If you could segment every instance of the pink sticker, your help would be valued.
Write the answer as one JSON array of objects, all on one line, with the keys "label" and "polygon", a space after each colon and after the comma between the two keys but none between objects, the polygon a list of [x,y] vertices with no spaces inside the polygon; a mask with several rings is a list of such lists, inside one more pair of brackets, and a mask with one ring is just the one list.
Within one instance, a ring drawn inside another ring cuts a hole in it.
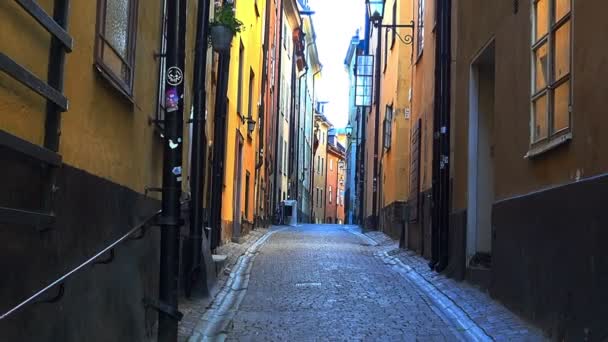
[{"label": "pink sticker", "polygon": [[179,106],[179,97],[175,88],[171,88],[166,91],[166,98],[165,100],[166,112],[173,112],[178,110]]}]

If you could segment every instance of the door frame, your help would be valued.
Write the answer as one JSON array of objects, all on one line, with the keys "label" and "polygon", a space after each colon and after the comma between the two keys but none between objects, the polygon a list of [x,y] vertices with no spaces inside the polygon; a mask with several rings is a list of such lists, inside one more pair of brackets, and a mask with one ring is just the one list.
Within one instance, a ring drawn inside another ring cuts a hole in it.
[{"label": "door frame", "polygon": [[469,101],[468,120],[468,153],[467,176],[467,209],[466,242],[466,251],[465,266],[468,267],[470,261],[477,252],[478,224],[478,218],[479,214],[478,205],[478,178],[479,174],[478,170],[479,156],[478,157],[479,134],[479,62],[484,55],[493,44],[495,50],[495,37],[491,37],[479,50],[473,58],[469,67]]}]

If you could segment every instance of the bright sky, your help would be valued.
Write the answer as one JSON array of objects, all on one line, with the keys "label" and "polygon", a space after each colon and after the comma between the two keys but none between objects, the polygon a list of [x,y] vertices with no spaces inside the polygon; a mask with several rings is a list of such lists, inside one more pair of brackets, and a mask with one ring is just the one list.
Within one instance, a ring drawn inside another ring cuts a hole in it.
[{"label": "bright sky", "polygon": [[348,121],[348,100],[349,86],[348,75],[345,69],[344,60],[351,39],[359,28],[362,33],[365,17],[365,0],[308,0],[309,7],[316,13],[312,16],[317,38],[317,44],[320,60],[323,65],[322,78],[318,87],[317,96],[320,101],[329,101],[325,108],[325,114],[335,127],[345,127]]}]

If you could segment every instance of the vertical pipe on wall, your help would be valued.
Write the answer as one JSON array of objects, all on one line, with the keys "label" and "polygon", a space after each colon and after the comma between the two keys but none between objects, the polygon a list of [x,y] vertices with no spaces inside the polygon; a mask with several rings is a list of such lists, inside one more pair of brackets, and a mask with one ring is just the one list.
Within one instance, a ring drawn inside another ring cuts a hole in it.
[{"label": "vertical pipe on wall", "polygon": [[218,81],[216,91],[216,99],[214,127],[213,162],[213,171],[211,187],[211,225],[212,229],[211,240],[211,248],[214,249],[219,246],[221,238],[221,229],[222,217],[221,219],[224,166],[226,145],[227,105],[228,76],[230,60],[230,52],[221,52],[219,57],[218,70]]},{"label": "vertical pipe on wall", "polygon": [[450,79],[451,47],[450,43],[451,7],[450,0],[438,0],[436,10],[438,19],[436,41],[435,68],[434,124],[433,160],[432,209],[432,258],[429,266],[439,272],[443,271],[447,265],[448,261],[449,199],[450,195],[449,181],[450,127]]},{"label": "vertical pipe on wall", "polygon": [[192,126],[193,135],[192,139],[190,183],[191,192],[190,214],[190,239],[192,255],[192,262],[188,277],[184,284],[186,295],[190,297],[192,287],[201,275],[201,282],[204,286],[204,291],[207,293],[205,267],[201,267],[202,256],[203,212],[202,207],[203,185],[203,172],[206,162],[202,155],[205,150],[203,146],[204,136],[206,101],[206,93],[207,45],[207,39],[209,23],[209,10],[210,4],[209,0],[199,0],[197,11],[197,28],[195,46],[193,89],[194,97],[193,101],[194,111]]},{"label": "vertical pipe on wall", "polygon": [[[65,51],[63,45],[57,38],[53,36],[51,41],[51,45],[49,54],[48,73],[48,84],[62,94],[64,85]],[[53,101],[47,101],[46,111],[44,147],[57,153],[59,150],[61,110]],[[69,8],[69,0],[54,0],[53,19],[57,24],[67,31]]]},{"label": "vertical pipe on wall", "polygon": [[278,12],[280,17],[279,24],[279,30],[278,63],[278,72],[277,74],[279,77],[274,81],[279,83],[276,94],[276,98],[279,99],[276,104],[275,121],[274,123],[276,124],[274,137],[275,141],[275,147],[273,165],[274,182],[272,198],[272,212],[273,218],[278,206],[278,196],[277,191],[279,180],[279,165],[282,156],[279,156],[279,146],[283,143],[278,140],[281,123],[280,112],[282,84],[280,76],[282,71],[282,53],[281,49],[283,37],[283,25],[284,15],[283,11],[284,7],[283,0],[280,3],[280,8]]},{"label": "vertical pipe on wall", "polygon": [[159,303],[167,310],[159,310],[158,341],[176,341],[178,321],[175,316],[178,306],[179,241],[181,221],[181,208],[180,203],[182,180],[182,149],[184,93],[183,73],[184,65],[186,17],[186,0],[175,0],[168,3],[167,13],[168,19],[167,29],[166,76],[165,84],[166,93],[160,96],[166,96],[167,106],[167,113],[165,119],[164,157],[163,170],[162,214],[159,220],[161,224],[161,242],[159,292]]},{"label": "vertical pipe on wall", "polygon": [[376,85],[375,96],[375,116],[374,139],[374,157],[373,164],[372,201],[372,223],[373,229],[378,229],[378,187],[379,181],[378,177],[379,151],[379,143],[380,107],[380,94],[381,88],[380,84],[381,72],[381,51],[382,37],[381,33],[382,29],[382,24],[380,20],[377,26],[377,31],[376,62],[375,81]]}]

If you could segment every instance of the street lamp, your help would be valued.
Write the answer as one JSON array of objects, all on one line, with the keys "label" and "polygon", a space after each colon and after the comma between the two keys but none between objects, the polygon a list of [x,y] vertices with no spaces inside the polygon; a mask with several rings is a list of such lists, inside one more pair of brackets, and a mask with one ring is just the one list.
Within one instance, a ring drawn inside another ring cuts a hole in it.
[{"label": "street lamp", "polygon": [[384,15],[384,12],[385,0],[366,0],[366,2],[369,18],[375,25],[380,24]]},{"label": "street lamp", "polygon": [[248,130],[249,134],[253,133],[254,129],[255,131],[256,122],[252,117],[250,114],[248,118],[247,117]]},{"label": "street lamp", "polygon": [[345,128],[346,134],[349,139],[350,139],[350,138],[352,134],[353,128],[351,124],[350,125],[350,121]]}]

